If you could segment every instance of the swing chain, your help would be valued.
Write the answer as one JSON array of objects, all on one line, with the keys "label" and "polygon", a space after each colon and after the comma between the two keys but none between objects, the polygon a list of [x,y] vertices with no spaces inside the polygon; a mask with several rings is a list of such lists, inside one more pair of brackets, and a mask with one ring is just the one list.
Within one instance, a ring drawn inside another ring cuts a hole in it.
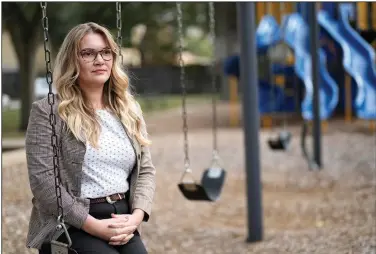
[{"label": "swing chain", "polygon": [[212,159],[211,163],[210,168],[221,168],[221,164],[222,164],[218,151],[214,150],[213,151],[212,155]]},{"label": "swing chain", "polygon": [[213,160],[216,160],[218,157],[217,136],[217,111],[216,106],[217,108],[216,98],[218,91],[217,92],[216,79],[215,63],[216,61],[215,57],[216,49],[216,43],[215,22],[215,11],[214,4],[213,2],[209,2],[209,26],[210,34],[212,45],[212,57],[213,59],[211,63],[211,76],[212,98],[212,110],[213,114],[212,116],[213,126],[212,124],[213,132]]},{"label": "swing chain", "polygon": [[182,113],[183,122],[184,144],[184,153],[185,157],[184,160],[184,164],[186,172],[190,171],[189,166],[190,168],[190,161],[188,151],[189,153],[188,134],[187,114],[186,107],[186,96],[185,75],[185,71],[183,57],[183,21],[182,23],[183,16],[182,12],[181,3],[177,2],[176,4],[177,10],[178,25],[179,45],[179,54],[180,76],[180,81],[182,96],[182,107],[183,115]]},{"label": "swing chain", "polygon": [[48,26],[47,9],[46,11],[47,5],[46,1],[40,4],[42,11],[42,23],[44,34],[44,45],[46,68],[46,79],[49,86],[48,98],[48,102],[50,106],[49,122],[52,128],[51,143],[53,150],[53,164],[55,180],[55,189],[57,200],[58,219],[57,217],[59,225],[64,223],[63,215],[64,216],[62,201],[60,184],[61,182],[59,166],[59,159],[58,155],[59,149],[58,140],[55,127],[56,125],[56,116],[54,113],[53,108],[55,101],[54,93],[52,92],[52,88],[53,78],[51,68],[51,53],[48,44],[49,39],[48,32],[49,27]]},{"label": "swing chain", "polygon": [[121,11],[121,4],[120,2],[116,2],[116,8],[117,16],[116,14],[117,20],[116,18],[117,34],[117,42],[119,49],[119,53],[122,65],[123,65],[122,45],[122,28]]}]

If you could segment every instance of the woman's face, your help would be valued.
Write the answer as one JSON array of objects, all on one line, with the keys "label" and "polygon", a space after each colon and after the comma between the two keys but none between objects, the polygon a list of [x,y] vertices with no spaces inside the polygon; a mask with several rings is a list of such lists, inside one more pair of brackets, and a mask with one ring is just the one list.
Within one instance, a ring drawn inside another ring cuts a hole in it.
[{"label": "woman's face", "polygon": [[81,87],[90,88],[101,87],[108,80],[110,76],[113,63],[113,54],[111,48],[107,44],[104,38],[101,34],[95,33],[89,33],[83,37],[80,43],[79,56],[79,84]]}]

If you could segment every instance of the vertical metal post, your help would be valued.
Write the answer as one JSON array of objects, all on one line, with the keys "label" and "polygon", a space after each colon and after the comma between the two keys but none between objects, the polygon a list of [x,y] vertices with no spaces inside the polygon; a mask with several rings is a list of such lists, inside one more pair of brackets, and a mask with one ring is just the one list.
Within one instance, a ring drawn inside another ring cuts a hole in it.
[{"label": "vertical metal post", "polygon": [[313,96],[313,115],[314,113],[313,122],[313,144],[314,160],[320,169],[322,167],[321,154],[321,133],[320,110],[320,105],[319,88],[320,84],[319,61],[319,27],[317,21],[317,5],[314,1],[309,3],[306,3],[308,8],[309,16],[308,14],[309,19],[310,39],[310,45],[312,62]]},{"label": "vertical metal post", "polygon": [[262,199],[262,192],[260,172],[259,143],[259,134],[260,120],[258,106],[258,80],[257,61],[256,38],[255,2],[239,2],[237,5],[240,48],[240,82],[243,89],[243,110],[245,147],[246,169],[246,181],[248,216],[248,235],[247,242],[252,242],[261,241],[263,237]]}]

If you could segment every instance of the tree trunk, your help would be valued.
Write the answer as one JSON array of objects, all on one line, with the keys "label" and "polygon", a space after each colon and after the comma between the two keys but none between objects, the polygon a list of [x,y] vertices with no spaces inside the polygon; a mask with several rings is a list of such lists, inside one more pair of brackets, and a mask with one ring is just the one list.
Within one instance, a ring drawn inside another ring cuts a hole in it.
[{"label": "tree trunk", "polygon": [[40,23],[40,17],[39,8],[35,8],[34,12],[31,19],[27,20],[25,16],[24,11],[19,5],[10,3],[6,6],[7,12],[11,12],[15,15],[9,17],[5,25],[5,26],[11,35],[12,40],[19,63],[19,71],[21,83],[20,99],[21,101],[21,113],[19,130],[23,132],[27,129],[28,121],[32,102],[34,101],[34,82],[36,75],[35,59],[38,45],[43,42],[41,39],[41,29],[39,25]]},{"label": "tree trunk", "polygon": [[25,43],[21,45],[25,48],[23,50],[24,54],[21,56],[19,64],[19,70],[21,78],[21,92],[20,90],[21,106],[20,131],[26,131],[32,102],[35,100],[34,91],[34,81],[36,77],[35,59],[36,55],[36,50],[37,46],[31,43],[29,44]]},{"label": "tree trunk", "polygon": [[32,102],[34,101],[34,82],[36,75],[35,59],[36,57],[37,46],[39,45],[38,41],[40,38],[38,31],[30,26],[28,30],[25,23],[25,30],[22,31],[18,28],[10,27],[9,31],[11,35],[13,44],[16,52],[19,63],[19,72],[21,79],[21,89],[20,93],[21,107],[21,113],[19,131],[26,131]]},{"label": "tree trunk", "polygon": [[40,38],[39,33],[31,28],[29,30],[21,31],[17,29],[9,29],[15,49],[19,62],[19,71],[21,83],[20,99],[21,101],[21,113],[19,131],[26,131],[32,102],[34,101],[34,82],[36,75],[35,59],[36,57],[37,46],[39,45],[38,40]]},{"label": "tree trunk", "polygon": [[21,105],[21,113],[19,130],[24,132],[27,128],[31,105],[34,100],[34,82],[36,74],[35,62],[37,47],[41,42],[40,13],[39,5],[31,4],[26,9],[25,5],[14,3],[8,3],[3,5],[3,10],[8,15],[4,20],[4,27],[9,31],[17,56],[19,64],[19,72],[21,79],[21,89],[20,93]]}]

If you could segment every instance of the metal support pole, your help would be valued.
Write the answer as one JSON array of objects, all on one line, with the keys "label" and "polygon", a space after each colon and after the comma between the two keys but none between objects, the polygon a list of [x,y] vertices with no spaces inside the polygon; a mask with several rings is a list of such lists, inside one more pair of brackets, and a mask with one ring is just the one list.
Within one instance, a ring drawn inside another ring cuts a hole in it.
[{"label": "metal support pole", "polygon": [[258,107],[258,80],[257,61],[256,36],[255,2],[237,2],[238,22],[240,47],[241,51],[240,56],[240,80],[243,91],[243,110],[245,146],[247,195],[248,219],[248,235],[247,242],[252,242],[261,241],[263,237],[262,202],[262,195],[260,171],[259,144],[259,135],[260,119]]},{"label": "metal support pole", "polygon": [[314,160],[320,169],[322,167],[321,154],[321,134],[320,111],[320,106],[319,87],[320,83],[319,62],[319,27],[317,23],[317,5],[314,1],[309,3],[306,3],[308,8],[309,16],[308,14],[309,19],[310,39],[311,43],[310,47],[311,51],[312,62],[313,96],[313,115],[314,113],[313,122],[313,141]]}]

